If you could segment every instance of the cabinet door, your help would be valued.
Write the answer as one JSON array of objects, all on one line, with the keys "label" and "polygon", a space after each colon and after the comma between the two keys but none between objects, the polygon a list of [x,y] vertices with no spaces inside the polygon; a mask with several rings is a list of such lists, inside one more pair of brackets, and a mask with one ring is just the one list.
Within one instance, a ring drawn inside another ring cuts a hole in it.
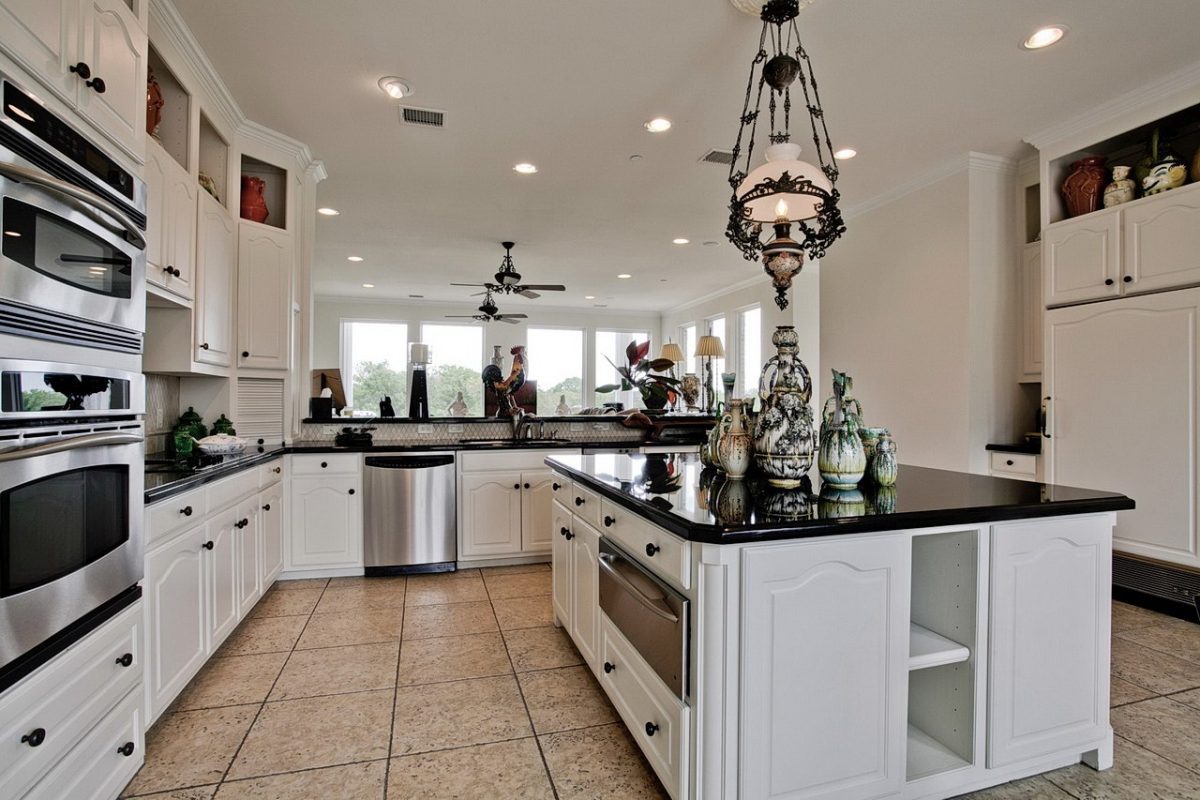
[{"label": "cabinet door", "polygon": [[214,546],[206,551],[206,575],[210,653],[216,650],[240,620],[238,597],[238,571],[237,566],[240,548],[239,531],[234,525],[238,519],[237,509],[228,509],[210,518],[206,525],[207,540]]},{"label": "cabinet door", "polygon": [[522,550],[527,553],[545,553],[550,551],[553,537],[552,515],[551,509],[555,492],[552,487],[554,480],[553,473],[548,470],[522,473]]},{"label": "cabinet door", "polygon": [[79,111],[115,142],[140,160],[144,149],[145,132],[147,36],[136,17],[124,0],[81,0],[82,60],[90,64],[93,80],[101,79],[105,87],[102,93],[96,84],[90,87],[81,83],[79,90]]},{"label": "cabinet door", "polygon": [[901,791],[905,780],[905,742],[906,730],[910,544],[904,536],[888,536],[754,548],[743,554],[741,694],[741,796],[760,798],[831,798],[863,800]]},{"label": "cabinet door", "polygon": [[205,531],[202,525],[180,535],[147,555],[143,582],[146,620],[146,688],[150,721],[156,719],[201,667],[207,656],[205,589]]},{"label": "cabinet door", "polygon": [[162,157],[168,159],[167,196],[165,214],[167,230],[162,256],[165,267],[170,267],[172,272],[166,276],[164,285],[174,293],[189,299],[194,296],[194,269],[198,215],[197,208],[198,186],[185,169],[164,153]]},{"label": "cabinet door", "polygon": [[238,618],[243,618],[254,606],[261,594],[262,548],[262,533],[260,525],[259,503],[257,497],[243,502],[238,506],[236,539],[238,552],[237,565],[238,602]]},{"label": "cabinet door", "polygon": [[1022,284],[1021,301],[1022,325],[1022,366],[1021,379],[1025,382],[1041,378],[1043,362],[1043,330],[1045,314],[1041,260],[1041,243],[1025,244],[1022,255],[1021,280]]},{"label": "cabinet door", "polygon": [[268,369],[288,369],[289,363],[291,294],[290,290],[293,258],[292,237],[288,233],[244,223],[240,227],[238,255],[238,365],[245,367]]},{"label": "cabinet door", "polygon": [[[55,93],[74,104],[81,84],[80,79],[67,68],[76,62],[79,37],[79,0],[0,0],[0,29],[4,32],[0,45],[5,51]],[[28,91],[36,92],[36,86],[27,86]]]},{"label": "cabinet door", "polygon": [[591,668],[596,670],[599,647],[599,599],[598,595],[599,547],[600,534],[584,521],[575,518],[573,526],[574,538],[571,542],[571,575],[572,581],[570,631],[580,653]]},{"label": "cabinet door", "polygon": [[1121,247],[1120,208],[1092,213],[1078,219],[1054,224],[1045,230],[1043,251],[1044,291],[1046,306],[1052,306],[1116,296],[1121,293],[1120,272]]},{"label": "cabinet door", "polygon": [[289,568],[310,569],[321,567],[356,567],[362,565],[362,530],[360,497],[357,477],[344,476],[340,477],[297,477],[292,479],[292,497],[290,534],[291,540]]},{"label": "cabinet door", "polygon": [[1051,519],[992,526],[989,654],[988,767],[993,768],[1077,746],[1082,750],[1108,734],[1111,561],[1111,529],[1108,515]]},{"label": "cabinet door", "polygon": [[198,289],[194,316],[196,329],[194,358],[198,362],[219,366],[231,365],[232,335],[232,307],[235,252],[237,244],[235,222],[224,207],[206,192],[199,192],[199,211],[197,257],[196,265]]},{"label": "cabinet door", "polygon": [[146,149],[146,157],[143,173],[146,191],[147,221],[146,234],[146,277],[148,282],[163,287],[167,284],[168,274],[165,270],[167,255],[168,226],[167,213],[168,164],[171,158],[161,146],[151,140]]},{"label": "cabinet door", "polygon": [[282,483],[277,483],[260,494],[260,523],[262,548],[260,585],[264,591],[271,585],[283,568]]},{"label": "cabinet door", "polygon": [[1200,569],[1197,496],[1200,432],[1194,423],[1200,403],[1200,289],[1187,289],[1047,312],[1046,374],[1042,388],[1050,398],[1050,438],[1043,440],[1045,479],[1047,483],[1122,491],[1137,502],[1136,510],[1118,512],[1114,543],[1116,550]]},{"label": "cabinet door", "polygon": [[553,540],[551,553],[552,583],[552,602],[555,617],[560,624],[569,631],[572,623],[571,612],[573,585],[571,574],[573,558],[573,538],[574,534],[572,530],[573,520],[571,514],[563,509],[560,505],[554,504],[552,511]]},{"label": "cabinet door", "polygon": [[463,473],[461,480],[462,541],[461,555],[468,557],[519,555],[522,551],[522,497],[520,472],[495,472],[491,473]]},{"label": "cabinet door", "polygon": [[1124,267],[1127,292],[1152,291],[1200,283],[1200,187],[1194,186],[1169,191],[1151,199],[1144,200],[1124,210]]}]

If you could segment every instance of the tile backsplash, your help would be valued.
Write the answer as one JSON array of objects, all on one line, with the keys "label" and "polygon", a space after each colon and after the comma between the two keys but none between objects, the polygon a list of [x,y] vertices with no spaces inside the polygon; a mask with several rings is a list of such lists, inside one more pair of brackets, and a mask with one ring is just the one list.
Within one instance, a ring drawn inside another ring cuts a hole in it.
[{"label": "tile backsplash", "polygon": [[158,453],[167,450],[171,430],[179,418],[180,395],[180,377],[157,374],[146,374],[146,414],[145,421],[147,453]]}]

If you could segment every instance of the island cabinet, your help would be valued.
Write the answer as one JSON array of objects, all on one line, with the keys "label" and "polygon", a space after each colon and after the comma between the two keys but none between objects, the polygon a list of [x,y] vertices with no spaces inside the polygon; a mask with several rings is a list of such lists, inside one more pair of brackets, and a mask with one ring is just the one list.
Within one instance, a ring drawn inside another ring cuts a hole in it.
[{"label": "island cabinet", "polygon": [[584,520],[576,517],[555,499],[551,512],[554,529],[552,547],[552,599],[555,619],[559,626],[567,629],[585,661],[593,671],[597,670],[600,639],[598,586],[600,533]]}]

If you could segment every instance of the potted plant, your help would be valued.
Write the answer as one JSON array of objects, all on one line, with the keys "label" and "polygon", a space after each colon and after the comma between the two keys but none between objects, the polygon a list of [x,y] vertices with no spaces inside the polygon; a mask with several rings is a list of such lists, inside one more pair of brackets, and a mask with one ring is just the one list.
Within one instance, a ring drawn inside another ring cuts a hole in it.
[{"label": "potted plant", "polygon": [[626,349],[627,366],[618,366],[605,357],[621,377],[621,383],[601,386],[594,389],[598,393],[607,393],[619,390],[627,391],[637,388],[647,409],[653,411],[661,411],[667,406],[680,381],[670,376],[653,373],[667,371],[673,367],[673,362],[668,359],[647,359],[650,344],[648,340],[642,343],[631,341]]}]

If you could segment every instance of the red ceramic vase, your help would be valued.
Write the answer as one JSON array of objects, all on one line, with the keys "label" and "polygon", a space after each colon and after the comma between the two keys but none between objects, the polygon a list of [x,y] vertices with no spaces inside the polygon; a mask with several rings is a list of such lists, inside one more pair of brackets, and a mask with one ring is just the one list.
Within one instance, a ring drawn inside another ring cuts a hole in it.
[{"label": "red ceramic vase", "polygon": [[1068,217],[1075,217],[1100,209],[1103,188],[1108,181],[1108,176],[1105,167],[1106,157],[1095,156],[1085,158],[1073,163],[1070,172],[1062,184],[1061,191],[1066,207]]},{"label": "red ceramic vase", "polygon": [[265,181],[259,178],[251,176],[243,176],[241,182],[240,214],[242,218],[261,223],[267,219],[269,213],[263,193],[265,188]]}]

